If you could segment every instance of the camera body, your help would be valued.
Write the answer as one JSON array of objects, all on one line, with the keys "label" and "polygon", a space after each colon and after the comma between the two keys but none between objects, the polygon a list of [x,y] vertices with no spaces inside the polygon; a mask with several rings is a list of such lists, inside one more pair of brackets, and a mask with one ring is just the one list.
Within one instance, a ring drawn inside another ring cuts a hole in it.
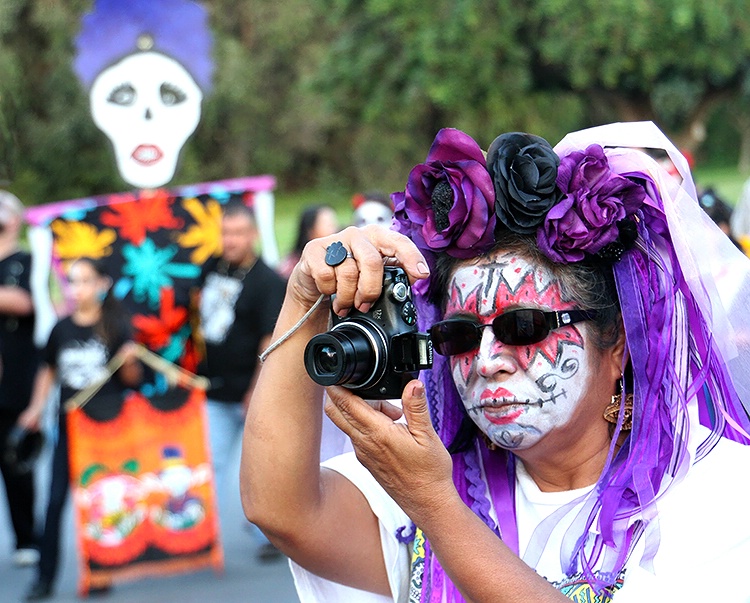
[{"label": "camera body", "polygon": [[308,342],[304,355],[305,369],[315,382],[324,386],[341,385],[350,389],[363,398],[370,399],[400,398],[405,384],[417,376],[419,370],[432,367],[432,344],[427,334],[418,333],[416,309],[411,299],[411,291],[406,273],[401,268],[385,266],[382,294],[367,313],[363,313],[353,309],[348,316],[341,318],[332,313],[332,327],[329,331],[315,336]]}]

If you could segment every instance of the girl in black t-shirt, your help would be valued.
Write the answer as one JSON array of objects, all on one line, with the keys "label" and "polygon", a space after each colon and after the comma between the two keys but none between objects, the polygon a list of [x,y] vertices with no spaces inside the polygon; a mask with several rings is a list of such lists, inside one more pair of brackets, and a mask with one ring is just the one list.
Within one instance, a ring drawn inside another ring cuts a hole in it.
[{"label": "girl in black t-shirt", "polygon": [[37,579],[27,595],[26,600],[40,600],[51,596],[58,565],[61,515],[67,498],[69,478],[68,451],[68,438],[64,405],[77,392],[98,381],[106,374],[106,364],[120,350],[127,358],[124,364],[87,405],[84,410],[94,419],[105,420],[117,415],[126,388],[135,386],[140,381],[141,367],[135,356],[135,344],[130,341],[130,329],[109,292],[111,281],[100,262],[85,257],[71,264],[68,276],[74,307],[72,315],[62,319],[53,328],[43,355],[43,363],[37,374],[31,403],[19,419],[19,424],[29,429],[38,429],[50,391],[55,382],[59,382],[60,394],[59,435],[54,449],[50,492],[45,525],[40,550],[40,559]]}]

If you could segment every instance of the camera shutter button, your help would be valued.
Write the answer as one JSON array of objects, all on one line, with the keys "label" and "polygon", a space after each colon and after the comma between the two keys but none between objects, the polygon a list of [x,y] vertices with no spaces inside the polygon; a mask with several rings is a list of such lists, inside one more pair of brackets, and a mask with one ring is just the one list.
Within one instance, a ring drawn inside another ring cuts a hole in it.
[{"label": "camera shutter button", "polygon": [[402,282],[396,282],[392,289],[392,296],[394,300],[400,303],[405,301],[408,296],[408,287]]},{"label": "camera shutter button", "polygon": [[401,311],[401,315],[405,323],[411,326],[415,324],[416,320],[416,309],[414,305],[410,300],[404,304]]}]

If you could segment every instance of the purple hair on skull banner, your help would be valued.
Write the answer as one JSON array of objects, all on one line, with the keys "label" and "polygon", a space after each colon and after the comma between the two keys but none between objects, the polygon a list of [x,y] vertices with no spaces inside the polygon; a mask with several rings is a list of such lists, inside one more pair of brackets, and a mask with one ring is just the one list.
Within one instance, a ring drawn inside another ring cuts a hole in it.
[{"label": "purple hair on skull banner", "polygon": [[204,93],[210,91],[213,68],[211,54],[212,40],[206,10],[195,2],[184,0],[97,0],[92,11],[82,18],[82,29],[76,41],[77,56],[74,62],[74,70],[86,88],[90,88],[99,73],[125,56],[144,50],[139,44],[147,36],[150,40],[146,49],[162,53],[176,60],[191,74]]}]

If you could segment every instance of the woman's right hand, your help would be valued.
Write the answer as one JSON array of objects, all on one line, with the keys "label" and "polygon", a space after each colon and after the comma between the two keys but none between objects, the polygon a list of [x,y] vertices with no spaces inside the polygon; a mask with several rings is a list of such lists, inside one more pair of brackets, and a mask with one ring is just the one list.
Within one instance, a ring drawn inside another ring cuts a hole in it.
[{"label": "woman's right hand", "polygon": [[29,404],[25,410],[21,413],[17,421],[18,425],[31,431],[39,431],[48,396],[55,379],[55,371],[48,364],[44,364],[38,369],[35,379],[31,399]]},{"label": "woman's right hand", "polygon": [[[405,270],[411,281],[429,277],[429,268],[422,254],[410,239],[382,226],[371,225],[363,228],[350,227],[336,234],[310,241],[306,246],[298,263],[289,279],[289,291],[301,305],[309,309],[321,294],[336,295],[332,308],[337,315],[344,316],[353,307],[363,312],[367,311],[380,295],[382,287],[384,259],[391,258]],[[351,255],[335,268],[325,262],[327,247],[338,240]]]},{"label": "woman's right hand", "polygon": [[[298,322],[322,295],[336,294],[332,307],[340,316],[354,307],[365,313],[381,294],[385,259],[392,258],[402,266],[412,282],[429,275],[426,261],[412,241],[397,233],[373,226],[360,229],[351,227],[334,235],[313,240],[307,244],[289,279],[284,303],[278,317],[272,339],[283,342],[264,362],[248,408],[244,434],[241,485],[243,505],[247,518],[260,527],[278,547],[303,567],[313,567],[318,575],[369,591],[386,594],[390,591],[381,549],[378,523],[366,500],[351,482],[341,474],[320,469],[322,410],[322,389],[304,374],[304,350],[311,337],[327,328],[329,315],[321,310],[302,323]],[[338,241],[352,255],[335,267],[325,263],[327,247]],[[344,542],[339,536],[341,532],[358,534],[358,538]]]},{"label": "woman's right hand", "polygon": [[41,410],[36,408],[33,406],[29,406],[20,414],[17,420],[17,424],[21,427],[30,431],[39,431],[41,424]]},{"label": "woman's right hand", "polygon": [[368,403],[346,388],[335,386],[327,388],[329,396],[324,412],[350,439],[358,458],[388,493],[417,525],[429,525],[430,513],[437,506],[448,504],[451,499],[460,501],[452,479],[453,460],[432,426],[423,383],[414,379],[405,388],[402,395],[403,411],[406,422],[395,422],[398,416],[395,407],[383,401]]}]

